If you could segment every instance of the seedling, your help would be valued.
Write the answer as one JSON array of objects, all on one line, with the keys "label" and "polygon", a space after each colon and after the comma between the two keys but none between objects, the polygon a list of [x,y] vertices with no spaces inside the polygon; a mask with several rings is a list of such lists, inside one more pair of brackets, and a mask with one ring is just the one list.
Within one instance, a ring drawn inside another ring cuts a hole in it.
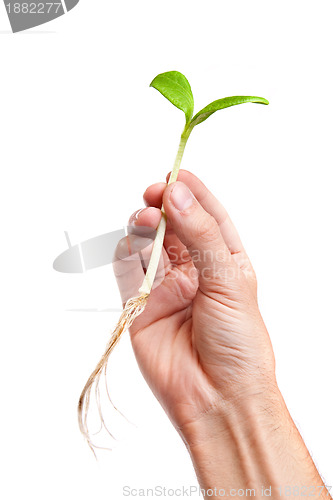
[{"label": "seedling", "polygon": [[[143,312],[153,285],[162,251],[166,227],[166,215],[162,206],[162,217],[158,227],[148,267],[142,285],[139,290],[139,296],[128,300],[108,343],[105,353],[89,378],[81,394],[78,406],[78,415],[80,429],[92,450],[95,446],[91,441],[87,424],[87,417],[92,387],[95,383],[95,392],[102,426],[106,428],[99,403],[99,383],[102,373],[106,374],[107,365],[110,354],[119,340],[122,333],[130,327],[137,316]],[[169,184],[176,182],[186,144],[193,129],[212,115],[216,111],[240,104],[249,103],[270,104],[267,100],[261,97],[249,96],[236,96],[219,99],[209,104],[193,116],[194,110],[194,100],[189,82],[184,75],[176,71],[159,74],[149,85],[156,89],[175,106],[185,113],[185,126],[181,135],[179,146],[172,172],[169,179]]]}]

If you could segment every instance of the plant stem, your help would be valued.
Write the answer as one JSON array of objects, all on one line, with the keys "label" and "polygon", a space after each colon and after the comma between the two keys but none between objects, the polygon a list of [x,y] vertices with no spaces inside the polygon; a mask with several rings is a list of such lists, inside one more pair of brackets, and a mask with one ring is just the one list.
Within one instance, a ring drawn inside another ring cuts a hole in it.
[{"label": "plant stem", "polygon": [[[140,294],[150,294],[156,274],[162,251],[166,228],[167,218],[163,206],[161,207],[162,217],[158,226],[149,263],[145,277],[139,291]],[[191,131],[189,131],[186,126],[181,136],[180,142],[177,154],[168,184],[174,183],[177,179],[186,144]]]}]

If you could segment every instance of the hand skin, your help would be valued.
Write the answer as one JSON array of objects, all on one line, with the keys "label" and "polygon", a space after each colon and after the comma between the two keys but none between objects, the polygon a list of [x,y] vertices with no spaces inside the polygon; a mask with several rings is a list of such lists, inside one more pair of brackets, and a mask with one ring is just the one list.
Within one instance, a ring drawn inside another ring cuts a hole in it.
[{"label": "hand skin", "polygon": [[[147,382],[181,436],[190,454],[201,488],[207,490],[216,488],[217,494],[213,498],[219,498],[218,490],[256,489],[256,496],[261,496],[261,486],[271,487],[271,498],[288,498],[301,495],[301,486],[306,496],[330,498],[322,480],[298,431],[289,414],[276,382],[274,356],[269,336],[258,308],[256,277],[236,230],[224,208],[200,180],[188,171],[181,170],[177,182],[168,186],[164,183],[154,184],[145,191],[144,198],[147,208],[133,215],[130,220],[131,225],[156,228],[160,220],[162,200],[168,221],[163,253],[166,278],[151,293],[144,313],[136,319],[130,330],[132,344],[140,368]],[[127,271],[116,274],[120,290],[124,291]],[[118,251],[122,252],[129,241],[120,243]],[[285,494],[284,487],[289,485],[293,488]]]}]

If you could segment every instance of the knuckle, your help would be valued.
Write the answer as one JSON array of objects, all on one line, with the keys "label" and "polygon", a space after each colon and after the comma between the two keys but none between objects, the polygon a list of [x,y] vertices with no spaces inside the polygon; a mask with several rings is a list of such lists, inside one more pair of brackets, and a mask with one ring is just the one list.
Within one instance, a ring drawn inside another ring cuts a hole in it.
[{"label": "knuckle", "polygon": [[193,232],[193,236],[198,242],[198,240],[202,243],[207,243],[211,242],[215,240],[220,236],[220,232],[217,223],[213,217],[209,214],[208,214],[198,220]]}]

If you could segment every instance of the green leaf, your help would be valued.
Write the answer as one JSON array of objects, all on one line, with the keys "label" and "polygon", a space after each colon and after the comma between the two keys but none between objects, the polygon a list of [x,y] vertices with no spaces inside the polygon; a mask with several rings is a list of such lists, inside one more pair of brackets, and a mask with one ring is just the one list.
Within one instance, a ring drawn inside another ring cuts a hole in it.
[{"label": "green leaf", "polygon": [[160,74],[154,78],[150,85],[152,87],[156,89],[174,105],[185,113],[186,120],[186,124],[188,124],[193,116],[194,104],[194,100],[189,82],[183,74],[177,71],[172,71]]},{"label": "green leaf", "polygon": [[213,102],[208,105],[196,114],[188,125],[188,128],[192,131],[193,127],[201,123],[218,110],[222,109],[236,105],[250,102],[264,104],[268,105],[269,103],[267,100],[261,97],[249,96],[234,96],[220,99]]}]

